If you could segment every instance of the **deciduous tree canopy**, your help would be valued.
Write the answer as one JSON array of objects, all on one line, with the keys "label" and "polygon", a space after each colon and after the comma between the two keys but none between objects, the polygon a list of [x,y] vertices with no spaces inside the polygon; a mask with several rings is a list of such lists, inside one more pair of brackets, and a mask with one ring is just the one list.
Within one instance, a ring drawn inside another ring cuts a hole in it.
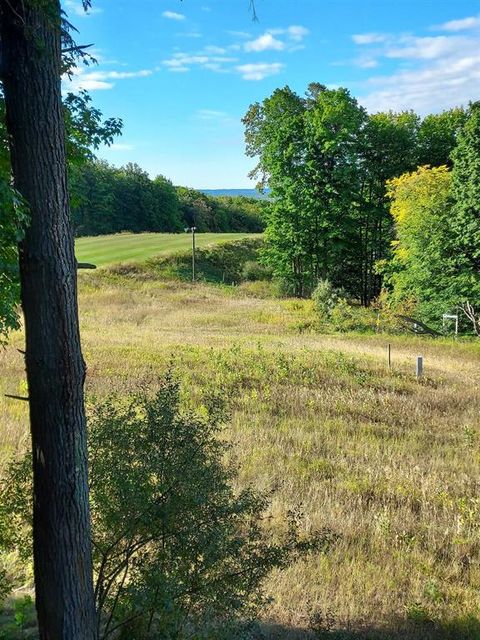
[{"label": "deciduous tree canopy", "polygon": [[261,187],[270,186],[273,202],[267,223],[265,259],[276,276],[284,280],[295,295],[309,295],[319,278],[330,280],[366,305],[380,292],[381,280],[375,270],[375,262],[388,256],[393,230],[386,193],[386,181],[416,168],[420,162],[434,165],[447,162],[456,140],[456,134],[464,118],[463,110],[457,109],[437,115],[431,115],[422,120],[414,112],[368,114],[344,88],[329,89],[315,82],[310,86],[304,99],[287,87],[277,90],[262,102],[252,104],[244,119],[247,154],[260,160],[250,175],[258,178]]}]

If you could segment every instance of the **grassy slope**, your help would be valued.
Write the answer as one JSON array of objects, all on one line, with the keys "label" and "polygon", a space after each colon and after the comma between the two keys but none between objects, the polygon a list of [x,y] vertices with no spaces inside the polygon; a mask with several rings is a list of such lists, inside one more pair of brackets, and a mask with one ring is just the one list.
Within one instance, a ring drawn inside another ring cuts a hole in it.
[{"label": "grassy slope", "polygon": [[[242,286],[234,289],[133,279],[97,272],[80,274],[80,304],[84,350],[88,366],[87,388],[90,393],[124,392],[164,373],[171,359],[194,402],[211,389],[221,388],[232,404],[232,418],[227,434],[241,469],[239,483],[275,489],[270,526],[275,527],[276,514],[292,508],[307,532],[327,526],[341,537],[329,555],[314,555],[272,578],[267,589],[276,599],[264,616],[271,621],[267,638],[412,639],[478,639],[480,600],[478,462],[480,399],[478,378],[480,345],[441,340],[351,335],[345,336],[298,333],[312,318],[309,302],[259,299],[248,296]],[[0,407],[3,454],[25,444],[27,429],[26,410],[23,403],[6,400],[3,393],[23,393],[22,335],[17,334],[6,351],[0,353]],[[414,356],[424,354],[426,377],[420,384],[414,378]],[[391,341],[394,367],[390,373],[385,366],[387,340]]]},{"label": "grassy slope", "polygon": [[[192,240],[190,234],[160,234],[152,233],[134,234],[126,233],[112,235],[80,238],[76,240],[76,255],[79,262],[89,262],[100,266],[104,266],[120,262],[135,261],[143,261],[153,256],[166,255],[175,251],[185,250],[191,248]],[[202,247],[212,243],[222,242],[247,237],[254,237],[254,234],[229,233],[204,233],[195,235],[197,246]]]}]

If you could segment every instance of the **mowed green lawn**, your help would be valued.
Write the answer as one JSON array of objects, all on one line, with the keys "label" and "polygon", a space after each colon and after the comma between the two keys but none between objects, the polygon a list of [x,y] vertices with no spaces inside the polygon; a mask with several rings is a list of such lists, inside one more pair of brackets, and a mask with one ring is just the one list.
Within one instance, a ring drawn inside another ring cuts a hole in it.
[{"label": "mowed green lawn", "polygon": [[[123,233],[119,234],[78,238],[76,242],[76,256],[78,261],[92,263],[99,267],[123,262],[136,261],[144,261],[153,256],[164,255],[174,252],[189,249],[192,243],[191,234],[144,233],[140,234]],[[209,244],[236,240],[246,237],[258,237],[258,234],[232,233],[198,233],[196,237],[196,244],[199,248]]]}]

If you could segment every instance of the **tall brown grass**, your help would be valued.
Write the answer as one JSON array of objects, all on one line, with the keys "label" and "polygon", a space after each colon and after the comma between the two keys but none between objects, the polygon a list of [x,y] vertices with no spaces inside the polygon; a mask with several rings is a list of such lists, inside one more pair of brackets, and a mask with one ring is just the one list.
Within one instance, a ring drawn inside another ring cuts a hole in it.
[{"label": "tall brown grass", "polygon": [[[313,325],[311,303],[255,298],[237,289],[141,280],[98,273],[82,275],[80,302],[84,351],[88,366],[87,390],[91,395],[129,389],[146,383],[172,366],[183,381],[185,395],[198,404],[207,393],[220,390],[230,404],[232,416],[224,436],[233,444],[231,454],[240,468],[240,481],[273,491],[270,526],[274,536],[277,516],[289,509],[306,532],[327,527],[340,536],[330,553],[314,555],[271,577],[268,587],[273,602],[263,614],[265,637],[420,638],[479,638],[480,597],[479,391],[480,351],[478,344],[404,337],[320,335],[304,328]],[[21,348],[23,336],[19,332],[0,356],[0,411],[2,430],[0,465],[14,452],[23,449],[28,441],[26,403],[5,398],[3,394],[26,395]],[[418,353],[425,357],[425,378],[418,382],[414,375],[414,358]],[[389,371],[386,364],[386,344],[392,342],[393,368]]]}]

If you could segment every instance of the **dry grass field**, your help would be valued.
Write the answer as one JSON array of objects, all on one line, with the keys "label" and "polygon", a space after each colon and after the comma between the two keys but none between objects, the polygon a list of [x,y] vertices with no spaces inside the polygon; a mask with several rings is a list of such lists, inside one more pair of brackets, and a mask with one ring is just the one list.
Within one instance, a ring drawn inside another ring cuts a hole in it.
[{"label": "dry grass field", "polygon": [[[292,511],[306,533],[326,528],[338,536],[329,552],[311,556],[272,576],[267,587],[273,601],[263,615],[262,638],[441,639],[480,639],[480,392],[480,345],[474,342],[351,334],[322,335],[307,329],[314,319],[310,302],[254,297],[247,287],[227,287],[161,282],[144,277],[114,275],[101,271],[81,274],[80,303],[84,353],[88,364],[87,393],[123,392],[156,379],[172,366],[183,382],[184,394],[196,404],[211,390],[220,390],[231,406],[231,419],[225,431],[240,469],[239,482],[272,491],[271,528],[285,511]],[[22,335],[18,332],[0,356],[0,413],[2,424],[0,466],[15,451],[27,445],[26,403],[5,399],[4,393],[25,395],[25,384],[21,349]],[[414,359],[419,353],[425,357],[425,378],[419,382],[414,377]],[[386,344],[392,343],[393,370],[386,367]]]}]

